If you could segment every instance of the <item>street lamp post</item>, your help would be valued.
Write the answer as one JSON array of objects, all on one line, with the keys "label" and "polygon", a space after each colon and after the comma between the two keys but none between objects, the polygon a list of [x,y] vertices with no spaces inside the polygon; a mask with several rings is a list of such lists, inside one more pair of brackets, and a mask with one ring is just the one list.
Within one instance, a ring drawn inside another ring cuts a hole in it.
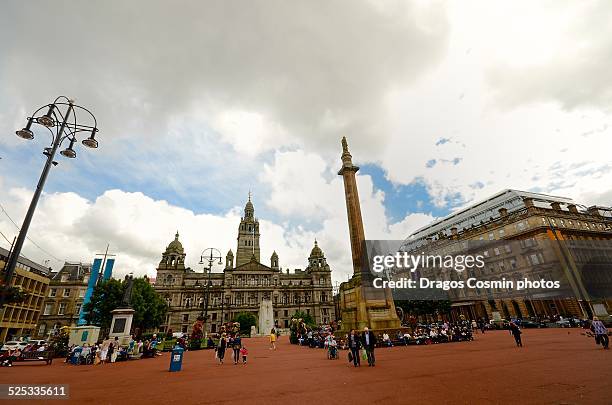
[{"label": "street lamp post", "polygon": [[214,261],[218,260],[218,264],[222,264],[222,254],[218,249],[214,248],[207,248],[202,252],[201,257],[199,264],[204,264],[205,260],[208,261],[208,267],[204,269],[208,274],[206,286],[206,296],[203,310],[201,315],[206,325],[207,322],[208,314],[208,310],[210,290],[212,267]]},{"label": "street lamp post", "polygon": [[[59,96],[50,104],[44,105],[34,112],[27,120],[27,124],[23,129],[16,131],[16,135],[29,141],[35,137],[31,128],[34,123],[41,125],[50,131],[52,140],[50,146],[44,149],[43,153],[47,158],[34,194],[18,236],[11,256],[8,261],[5,271],[6,286],[9,284],[15,269],[35,210],[51,167],[58,164],[54,159],[56,152],[65,140],[70,144],[59,153],[66,158],[75,158],[77,154],[73,147],[77,140],[76,135],[81,132],[85,132],[91,134],[81,142],[86,147],[95,149],[99,146],[95,136],[98,131],[95,116],[86,108],[76,105],[74,101],[64,96]],[[77,112],[86,112],[89,116],[88,120],[94,125],[85,125],[77,122]],[[48,110],[42,115],[36,115],[44,109]]]}]

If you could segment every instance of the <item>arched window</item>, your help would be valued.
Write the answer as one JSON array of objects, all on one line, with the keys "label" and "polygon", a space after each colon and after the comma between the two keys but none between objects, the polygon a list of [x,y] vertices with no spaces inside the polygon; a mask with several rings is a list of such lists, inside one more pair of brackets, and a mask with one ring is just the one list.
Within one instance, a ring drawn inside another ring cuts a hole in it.
[{"label": "arched window", "polygon": [[165,279],[165,284],[168,285],[173,285],[174,281],[173,276],[169,274],[168,274]]},{"label": "arched window", "polygon": [[319,283],[321,284],[319,285],[323,285],[325,284],[325,280],[324,277],[320,277]]}]

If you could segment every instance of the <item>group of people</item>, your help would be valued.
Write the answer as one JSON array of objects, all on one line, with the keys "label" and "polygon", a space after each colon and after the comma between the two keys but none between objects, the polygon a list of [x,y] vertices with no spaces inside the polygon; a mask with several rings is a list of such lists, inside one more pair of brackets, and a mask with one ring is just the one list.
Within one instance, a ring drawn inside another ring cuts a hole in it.
[{"label": "group of people", "polygon": [[224,362],[225,354],[228,348],[232,350],[232,360],[236,366],[239,362],[242,355],[242,364],[247,365],[248,351],[246,347],[243,343],[239,333],[230,333],[222,332],[215,348],[215,357],[221,366]]},{"label": "group of people", "polygon": [[355,329],[351,329],[346,339],[349,350],[349,362],[353,362],[354,367],[360,367],[361,363],[361,357],[368,361],[368,366],[373,367],[375,366],[375,356],[374,352],[377,341],[376,335],[365,326],[363,333],[358,333]]},{"label": "group of people", "polygon": [[395,341],[392,341],[390,336],[384,332],[382,336],[382,346],[405,345],[415,345],[444,343],[465,341],[469,341],[473,340],[473,334],[474,330],[468,322],[464,321],[456,323],[443,322],[439,323],[432,323],[428,325],[418,325],[413,329],[412,334],[406,331],[398,331],[396,337]]},{"label": "group of people", "polygon": [[6,351],[0,354],[0,366],[5,367],[12,367],[14,361],[16,361],[21,357],[23,353],[32,352],[43,352],[48,350],[48,344],[37,345],[37,344],[32,343],[26,345],[22,350],[18,347]]},{"label": "group of people", "polygon": [[111,339],[107,336],[102,342],[96,344],[90,345],[86,343],[82,345],[74,345],[70,347],[66,362],[79,365],[84,364],[91,364],[96,365],[108,363],[114,363],[117,361],[139,358],[153,357],[161,355],[160,351],[157,348],[159,342],[155,333],[151,339],[140,339],[136,340],[131,336],[129,343],[125,345],[120,344],[118,337]]}]

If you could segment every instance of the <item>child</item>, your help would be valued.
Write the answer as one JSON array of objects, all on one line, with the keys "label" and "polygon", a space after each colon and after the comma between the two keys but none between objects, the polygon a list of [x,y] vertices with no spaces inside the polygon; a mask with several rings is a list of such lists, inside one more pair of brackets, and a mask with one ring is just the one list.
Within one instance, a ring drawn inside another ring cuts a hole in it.
[{"label": "child", "polygon": [[248,351],[244,345],[243,345],[241,349],[240,348],[240,352],[242,356],[242,360],[243,364],[247,365],[247,359]]}]

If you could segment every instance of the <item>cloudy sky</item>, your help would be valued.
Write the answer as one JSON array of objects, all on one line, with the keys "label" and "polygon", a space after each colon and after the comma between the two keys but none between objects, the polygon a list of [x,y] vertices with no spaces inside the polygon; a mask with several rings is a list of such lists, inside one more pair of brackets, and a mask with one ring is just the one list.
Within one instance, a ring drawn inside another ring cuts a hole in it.
[{"label": "cloudy sky", "polygon": [[340,169],[340,138],[346,135],[355,161],[361,168],[358,181],[367,238],[403,238],[419,227],[462,206],[509,187],[571,197],[584,204],[612,204],[612,8],[607,1],[446,2],[442,1],[150,1],[4,1],[0,5],[0,246],[6,247],[16,234],[24,216],[44,161],[40,151],[50,139],[42,130],[31,143],[14,136],[33,110],[63,94],[94,111],[100,126],[99,150],[77,149],[78,159],[58,158],[60,164],[52,169],[23,252],[25,256],[58,269],[64,261],[89,261],[108,244],[117,257],[117,276],[129,272],[153,276],[161,253],[179,229],[189,264],[197,270],[200,252],[207,247],[235,250],[237,228],[249,189],[261,224],[263,263],[277,250],[282,268],[303,268],[316,236],[334,271],[334,280],[343,282],[351,271],[349,241]]}]

